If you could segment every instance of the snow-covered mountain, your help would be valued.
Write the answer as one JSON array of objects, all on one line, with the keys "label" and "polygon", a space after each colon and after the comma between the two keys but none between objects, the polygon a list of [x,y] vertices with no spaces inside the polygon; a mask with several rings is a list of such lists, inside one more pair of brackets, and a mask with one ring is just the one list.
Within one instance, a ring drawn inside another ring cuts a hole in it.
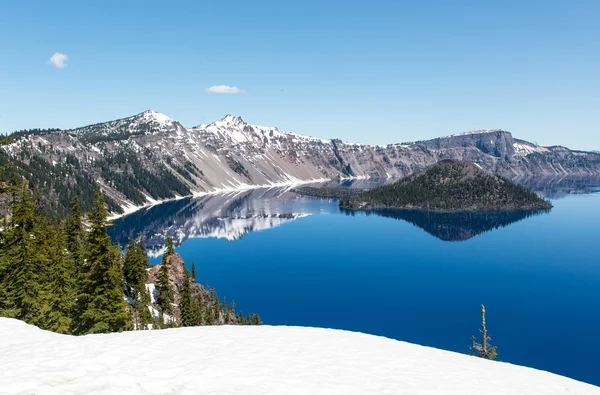
[{"label": "snow-covered mountain", "polygon": [[275,127],[251,125],[238,116],[229,115],[214,123],[187,128],[163,114],[150,110],[131,117],[70,130],[38,131],[16,135],[4,141],[0,148],[0,164],[10,161],[35,186],[46,189],[50,208],[59,215],[64,213],[72,196],[77,192],[88,207],[96,184],[100,183],[108,196],[109,209],[114,213],[126,212],[153,202],[185,195],[236,190],[259,186],[286,185],[310,181],[346,177],[402,177],[444,159],[469,159],[489,170],[505,176],[530,175],[600,175],[600,154],[568,150],[563,147],[541,147],[525,141],[514,139],[509,132],[502,130],[484,130],[419,142],[380,146],[345,143],[338,139],[326,140],[285,132]]},{"label": "snow-covered mountain", "polygon": [[[129,332],[76,337],[47,332],[13,319],[0,318],[0,392],[10,394],[291,394],[397,394],[414,395],[433,394],[582,395],[600,394],[600,388],[550,373],[506,363],[496,362],[365,334],[330,329],[265,326],[212,326]],[[154,363],[160,354],[160,365]]]}]

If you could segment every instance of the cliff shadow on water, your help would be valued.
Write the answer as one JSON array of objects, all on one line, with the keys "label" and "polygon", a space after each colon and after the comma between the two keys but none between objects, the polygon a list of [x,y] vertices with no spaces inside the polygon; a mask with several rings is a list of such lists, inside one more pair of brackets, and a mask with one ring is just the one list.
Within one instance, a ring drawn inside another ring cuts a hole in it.
[{"label": "cliff shadow on water", "polygon": [[[486,232],[510,225],[514,223],[534,216],[548,214],[551,210],[490,211],[479,211],[450,213],[400,209],[377,209],[358,213],[358,215],[376,215],[405,221],[422,229],[433,236],[444,241],[464,241]],[[340,208],[344,214],[352,216],[357,215],[356,211]]]}]

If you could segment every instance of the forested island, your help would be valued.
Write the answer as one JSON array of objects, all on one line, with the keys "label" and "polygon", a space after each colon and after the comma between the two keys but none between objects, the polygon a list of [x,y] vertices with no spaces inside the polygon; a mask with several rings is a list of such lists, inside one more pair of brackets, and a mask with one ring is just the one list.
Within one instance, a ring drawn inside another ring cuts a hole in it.
[{"label": "forested island", "polygon": [[439,212],[481,211],[494,210],[544,210],[552,208],[551,202],[541,198],[535,193],[506,179],[487,172],[471,161],[459,160],[443,160],[429,167],[422,172],[405,178],[393,184],[377,187],[354,196],[340,199],[340,208],[352,210],[366,210],[390,208],[434,211]]},{"label": "forested island", "polygon": [[357,196],[367,190],[365,189],[336,188],[325,188],[305,186],[293,189],[293,193],[294,192],[300,195],[308,196],[313,197],[333,199],[339,199]]}]

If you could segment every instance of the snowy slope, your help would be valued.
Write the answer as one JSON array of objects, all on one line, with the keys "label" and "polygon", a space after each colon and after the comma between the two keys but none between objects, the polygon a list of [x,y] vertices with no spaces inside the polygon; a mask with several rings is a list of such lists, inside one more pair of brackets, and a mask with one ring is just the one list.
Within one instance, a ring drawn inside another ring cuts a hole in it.
[{"label": "snowy slope", "polygon": [[534,394],[538,395],[557,394],[600,394],[600,388],[545,372],[508,364],[495,362],[369,335],[336,330],[293,327],[243,327],[237,326],[189,328],[78,337],[53,334],[11,319],[0,319],[0,394],[304,394]]}]

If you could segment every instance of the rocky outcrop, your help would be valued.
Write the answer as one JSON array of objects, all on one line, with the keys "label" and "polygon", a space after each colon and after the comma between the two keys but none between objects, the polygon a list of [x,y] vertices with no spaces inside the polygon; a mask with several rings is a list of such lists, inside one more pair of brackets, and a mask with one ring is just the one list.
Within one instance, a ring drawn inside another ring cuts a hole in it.
[{"label": "rocky outcrop", "polygon": [[[190,275],[184,264],[183,258],[178,254],[172,254],[167,259],[169,266],[169,280],[170,286],[174,293],[175,305],[179,305],[180,301],[180,297],[185,277]],[[201,285],[194,280],[191,281],[192,289],[192,293],[194,298],[200,297],[207,298],[209,294],[207,290]],[[154,266],[148,270],[148,277],[146,283],[156,285],[159,270],[161,269],[162,265],[158,265]],[[179,313],[177,310],[177,317],[179,317]]]},{"label": "rocky outcrop", "polygon": [[427,141],[415,143],[429,150],[441,151],[444,150],[456,149],[475,148],[483,154],[492,156],[498,158],[509,160],[515,155],[515,149],[514,147],[515,141],[509,132],[502,130],[480,130],[447,137],[442,137]]},{"label": "rocky outcrop", "polygon": [[[232,305],[226,306],[222,305],[214,288],[207,289],[196,281],[196,279],[190,278],[192,299],[192,304],[201,306],[203,320],[202,325],[225,325],[250,324],[250,316],[247,317],[247,321],[242,320],[236,313]],[[173,291],[174,297],[173,309],[175,321],[181,323],[181,313],[179,308],[185,277],[190,275],[185,265],[182,257],[178,253],[173,253],[166,258],[168,265],[169,285]],[[158,293],[156,286],[159,272],[162,267],[162,263],[148,269],[148,276],[146,282],[147,288],[153,290],[152,301],[156,300]],[[157,311],[158,306],[153,303],[153,309]]]}]

